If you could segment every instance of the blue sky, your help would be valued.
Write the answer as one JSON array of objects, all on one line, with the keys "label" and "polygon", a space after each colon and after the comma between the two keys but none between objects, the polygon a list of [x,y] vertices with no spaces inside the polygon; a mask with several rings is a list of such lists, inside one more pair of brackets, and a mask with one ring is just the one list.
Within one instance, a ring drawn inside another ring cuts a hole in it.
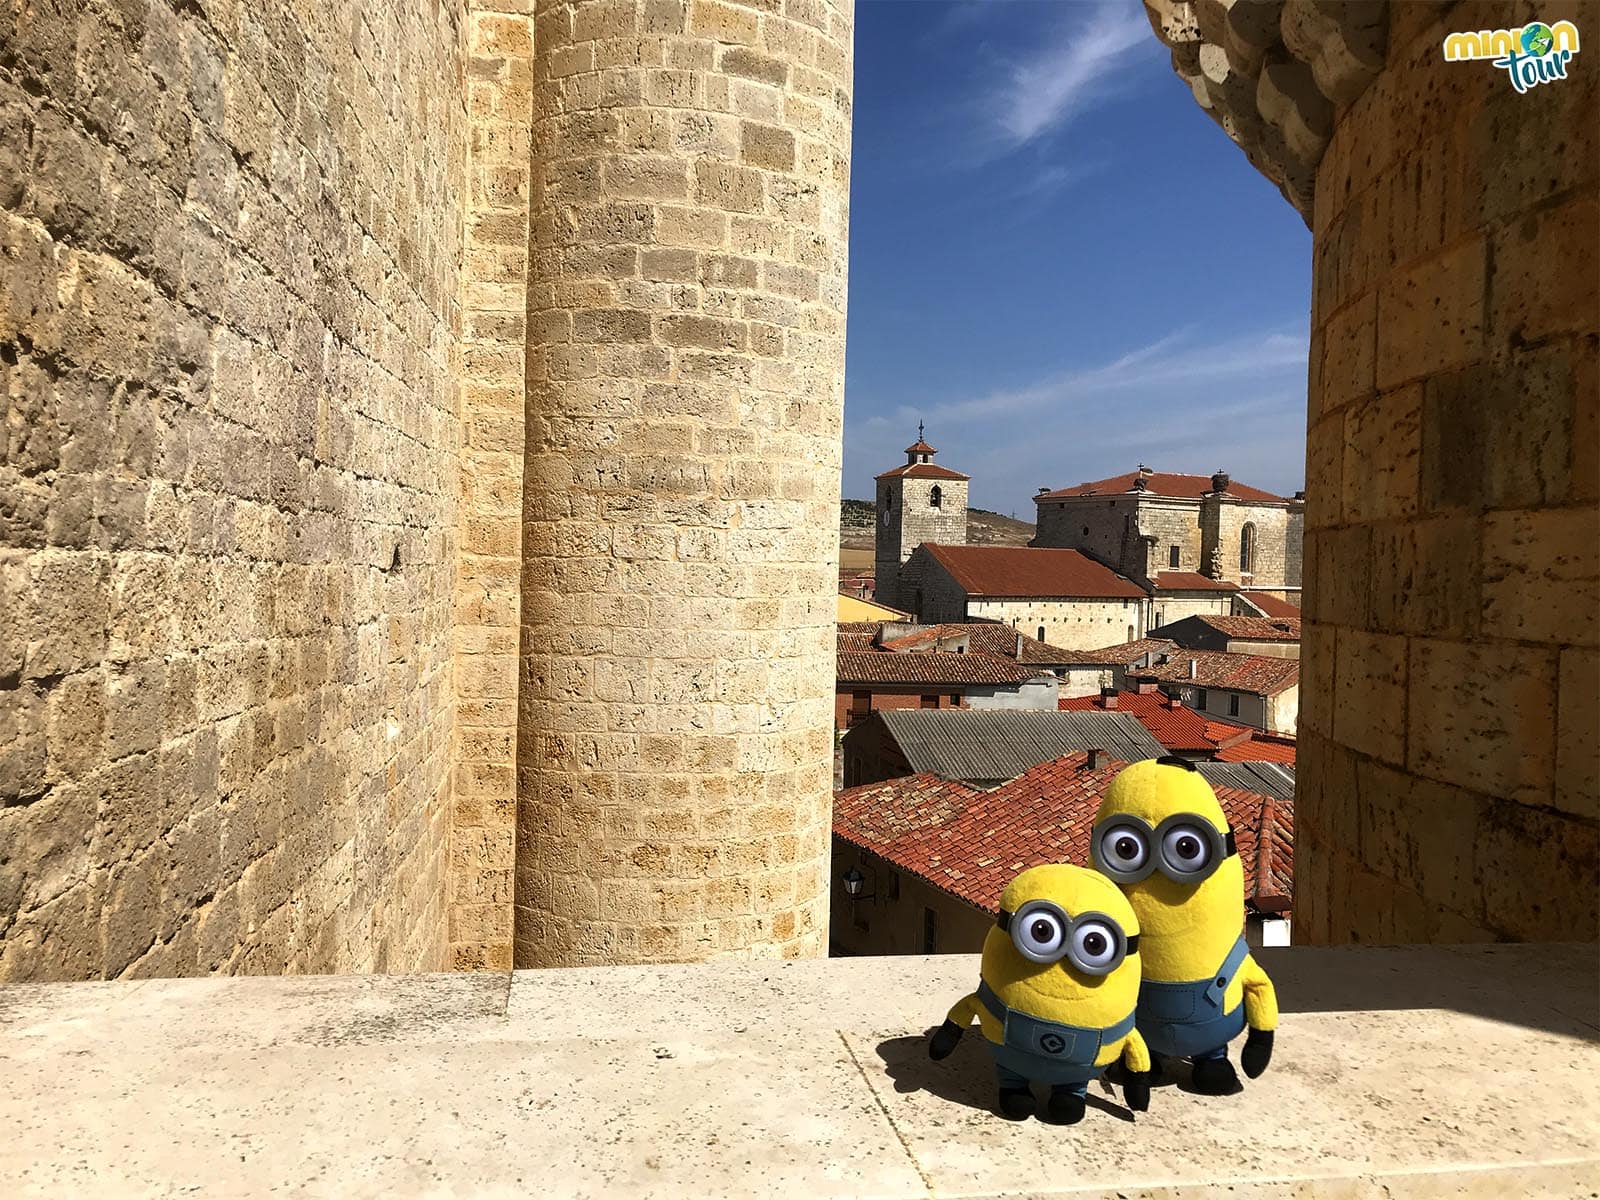
[{"label": "blue sky", "polygon": [[1299,216],[1196,104],[1152,33],[1138,0],[983,1],[865,0],[857,8],[844,495],[868,499],[874,475],[902,462],[920,417],[944,464],[972,475],[971,504],[1033,520],[1033,492],[1130,471],[1141,462],[1160,470],[1208,473],[1222,467],[1240,481],[1286,494],[1302,488],[1311,238]]}]

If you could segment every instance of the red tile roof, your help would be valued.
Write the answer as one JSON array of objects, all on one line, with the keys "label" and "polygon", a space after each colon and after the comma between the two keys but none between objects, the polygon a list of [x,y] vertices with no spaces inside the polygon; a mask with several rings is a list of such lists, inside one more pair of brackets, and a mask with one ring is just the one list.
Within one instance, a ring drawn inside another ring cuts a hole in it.
[{"label": "red tile roof", "polygon": [[1168,571],[1158,571],[1155,580],[1155,585],[1158,591],[1238,591],[1238,585],[1232,582],[1214,579],[1196,572]]},{"label": "red tile roof", "polygon": [[1248,590],[1240,592],[1240,596],[1267,616],[1281,618],[1288,617],[1299,618],[1302,614],[1299,606],[1290,601],[1262,592]]},{"label": "red tile roof", "polygon": [[1142,599],[1146,593],[1136,584],[1076,550],[993,546],[953,546],[924,543],[922,548],[927,550],[969,595],[1001,597],[1077,597]]},{"label": "red tile roof", "polygon": [[870,652],[874,650],[874,635],[869,633],[848,633],[841,631],[837,637],[837,651],[842,652]]},{"label": "red tile roof", "polygon": [[881,479],[896,477],[945,479],[952,480],[969,480],[969,476],[932,463],[910,463],[879,474],[874,478]]},{"label": "red tile roof", "polygon": [[[1146,487],[1143,494],[1163,497],[1197,500],[1212,491],[1211,476],[1156,472],[1146,476]],[[1130,473],[1040,494],[1035,497],[1036,501],[1110,495],[1134,492],[1134,482],[1139,472]],[[1286,503],[1286,498],[1236,482],[1230,482],[1226,494],[1239,499]]]},{"label": "red tile roof", "polygon": [[1215,755],[1216,761],[1233,762],[1272,762],[1287,765],[1295,765],[1297,744],[1292,738],[1252,731],[1254,736],[1248,741],[1220,749]]},{"label": "red tile roof", "polygon": [[861,652],[841,649],[837,656],[837,684],[891,684],[1016,685],[1035,677],[1038,672],[997,656],[980,653],[954,653],[938,652],[902,654],[877,650]]},{"label": "red tile roof", "polygon": [[[1019,871],[1042,863],[1065,862],[1087,865],[1089,835],[1102,795],[1124,763],[1112,760],[1088,770],[1085,753],[1072,753],[1040,765],[994,790],[984,791],[929,774],[914,775],[837,792],[833,812],[834,834],[987,911],[995,912],[1004,888]],[[1245,876],[1245,902],[1266,902],[1277,911],[1292,897],[1293,803],[1224,786],[1216,792],[1234,833]]]},{"label": "red tile roof", "polygon": [[1193,618],[1233,639],[1260,641],[1295,642],[1300,641],[1300,621],[1298,616],[1283,618],[1240,616],[1227,616],[1203,614]]},{"label": "red tile roof", "polygon": [[1128,665],[1138,661],[1144,654],[1152,652],[1169,652],[1176,649],[1177,644],[1169,639],[1157,638],[1142,638],[1097,650],[1080,652],[1079,663],[1094,665]]},{"label": "red tile roof", "polygon": [[1058,709],[1068,711],[1121,711],[1134,716],[1166,748],[1173,751],[1217,753],[1220,749],[1249,741],[1253,732],[1250,728],[1218,721],[1159,692],[1144,693],[1118,692],[1115,708],[1108,708],[1103,696],[1085,696],[1058,700]]},{"label": "red tile roof", "polygon": [[[1140,669],[1138,674],[1167,682],[1178,682],[1263,695],[1275,695],[1299,683],[1299,660],[1236,653],[1178,649],[1168,653],[1168,662]],[[1195,664],[1195,675],[1190,675],[1190,662]]]},{"label": "red tile roof", "polygon": [[1015,659],[1025,664],[1050,665],[1076,662],[1080,653],[1043,642],[1027,636],[1007,625],[989,622],[942,623],[924,628],[918,632],[898,637],[885,636],[881,644],[884,649],[899,652],[919,652],[925,647],[932,647],[941,642],[966,637],[971,650]]},{"label": "red tile roof", "polygon": [[904,452],[908,454],[924,453],[935,454],[938,452],[923,439],[919,437],[918,441],[907,447]]}]

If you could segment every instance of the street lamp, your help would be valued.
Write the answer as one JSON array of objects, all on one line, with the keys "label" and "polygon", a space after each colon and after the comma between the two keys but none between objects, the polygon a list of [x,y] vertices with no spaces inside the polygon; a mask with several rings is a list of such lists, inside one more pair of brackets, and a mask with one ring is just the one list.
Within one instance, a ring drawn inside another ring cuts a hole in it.
[{"label": "street lamp", "polygon": [[854,901],[864,899],[873,898],[874,892],[862,892],[866,877],[853,865],[842,875],[842,881],[846,894]]}]

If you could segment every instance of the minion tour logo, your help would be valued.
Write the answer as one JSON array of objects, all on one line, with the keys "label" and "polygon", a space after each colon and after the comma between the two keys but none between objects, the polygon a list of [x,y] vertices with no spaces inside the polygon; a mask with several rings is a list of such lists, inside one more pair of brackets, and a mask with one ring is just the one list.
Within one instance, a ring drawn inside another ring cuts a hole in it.
[{"label": "minion tour logo", "polygon": [[1566,78],[1568,62],[1579,49],[1579,32],[1572,22],[1563,20],[1550,25],[1535,21],[1518,30],[1492,30],[1448,34],[1443,43],[1444,59],[1449,62],[1489,59],[1492,65],[1507,70],[1516,91],[1522,93],[1539,84]]}]

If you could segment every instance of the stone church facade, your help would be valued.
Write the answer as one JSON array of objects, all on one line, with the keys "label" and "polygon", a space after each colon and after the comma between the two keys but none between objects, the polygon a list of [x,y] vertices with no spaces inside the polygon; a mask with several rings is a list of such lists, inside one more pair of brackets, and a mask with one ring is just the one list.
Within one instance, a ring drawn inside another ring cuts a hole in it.
[{"label": "stone church facade", "polygon": [[1286,498],[1234,482],[1225,472],[1204,476],[1156,472],[1141,465],[1134,473],[1067,488],[1043,491],[1034,497],[1037,510],[1035,546],[1078,549],[1154,589],[1162,572],[1189,573],[1259,591],[1297,591],[1301,587],[1305,497]]}]

